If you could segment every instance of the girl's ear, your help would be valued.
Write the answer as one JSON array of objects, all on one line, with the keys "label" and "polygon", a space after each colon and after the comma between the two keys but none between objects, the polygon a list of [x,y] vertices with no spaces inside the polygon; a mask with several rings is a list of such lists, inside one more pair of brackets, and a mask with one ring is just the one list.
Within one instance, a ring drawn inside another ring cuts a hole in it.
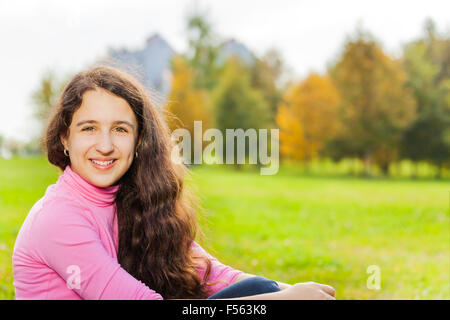
[{"label": "girl's ear", "polygon": [[60,140],[64,148],[67,149],[67,137],[65,135],[61,134],[60,136]]},{"label": "girl's ear", "polygon": [[139,136],[137,141],[135,149],[138,149],[140,147],[142,138],[143,137]]}]

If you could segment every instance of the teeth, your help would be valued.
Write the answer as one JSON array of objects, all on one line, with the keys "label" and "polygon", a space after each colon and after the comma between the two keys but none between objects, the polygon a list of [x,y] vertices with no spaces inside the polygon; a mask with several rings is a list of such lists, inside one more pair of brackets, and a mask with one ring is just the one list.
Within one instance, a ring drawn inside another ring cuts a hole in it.
[{"label": "teeth", "polygon": [[107,161],[103,161],[91,160],[93,162],[100,165],[105,166],[111,164],[114,160]]}]

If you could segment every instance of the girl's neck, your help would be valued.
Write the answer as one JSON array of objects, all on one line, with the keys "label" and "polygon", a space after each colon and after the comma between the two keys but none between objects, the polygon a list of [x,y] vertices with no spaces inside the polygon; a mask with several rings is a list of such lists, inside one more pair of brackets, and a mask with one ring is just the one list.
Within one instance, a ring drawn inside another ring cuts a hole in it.
[{"label": "girl's neck", "polygon": [[115,197],[118,190],[120,186],[116,185],[104,188],[98,187],[92,184],[76,173],[70,168],[69,164],[65,169],[62,177],[63,181],[69,185],[74,194],[77,194],[92,204],[103,207],[112,205],[115,201]]}]

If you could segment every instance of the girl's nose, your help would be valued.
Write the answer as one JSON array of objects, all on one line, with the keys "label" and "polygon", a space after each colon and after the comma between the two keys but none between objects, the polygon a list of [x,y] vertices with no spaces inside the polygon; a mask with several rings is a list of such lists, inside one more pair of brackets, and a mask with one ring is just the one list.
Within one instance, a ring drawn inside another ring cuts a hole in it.
[{"label": "girl's nose", "polygon": [[97,151],[102,152],[100,153],[106,154],[111,153],[114,149],[114,147],[111,136],[109,133],[105,133],[100,135],[99,140],[97,143],[96,147]]}]

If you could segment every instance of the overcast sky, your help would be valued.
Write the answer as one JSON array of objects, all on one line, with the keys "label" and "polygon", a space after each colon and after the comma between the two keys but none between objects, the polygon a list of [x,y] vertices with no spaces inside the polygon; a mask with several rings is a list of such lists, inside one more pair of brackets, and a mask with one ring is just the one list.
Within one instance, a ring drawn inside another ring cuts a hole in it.
[{"label": "overcast sky", "polygon": [[299,79],[311,71],[323,72],[330,61],[340,52],[347,35],[353,34],[358,24],[371,32],[380,41],[387,52],[393,55],[398,55],[403,44],[420,36],[426,17],[432,18],[440,31],[450,31],[450,0],[407,1],[399,0],[290,0],[251,0],[204,1],[180,0],[128,0],[124,1],[102,0],[78,0],[74,1],[50,0],[0,0],[0,135],[26,140],[35,134],[37,127],[32,115],[33,109],[30,96],[45,71],[51,69],[60,74],[77,72],[106,53],[108,47],[136,49],[142,47],[149,36],[156,32],[165,38],[177,52],[184,52],[187,46],[185,29],[186,15],[195,3],[208,10],[216,33],[225,39],[233,38],[244,43],[259,56],[272,46],[279,50],[292,74]]}]

